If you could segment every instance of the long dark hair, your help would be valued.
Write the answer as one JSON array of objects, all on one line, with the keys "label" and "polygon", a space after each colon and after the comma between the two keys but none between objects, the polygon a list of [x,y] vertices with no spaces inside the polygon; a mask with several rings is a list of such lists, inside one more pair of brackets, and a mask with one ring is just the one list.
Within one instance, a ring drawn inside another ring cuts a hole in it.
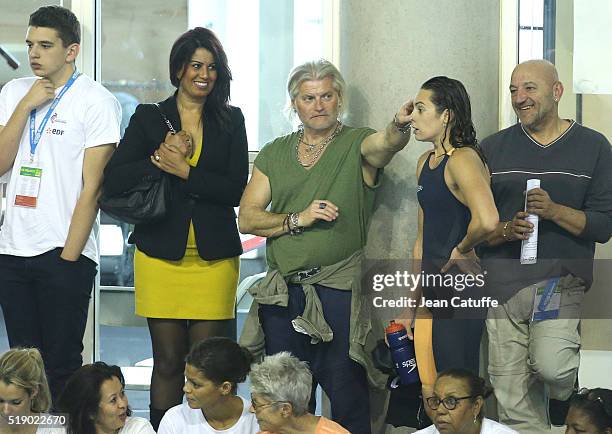
[{"label": "long dark hair", "polygon": [[232,392],[236,394],[237,384],[245,381],[253,361],[253,356],[246,348],[242,347],[230,339],[223,337],[212,337],[203,340],[195,344],[190,351],[185,360],[190,365],[196,368],[209,380],[218,385],[226,381],[232,383]]},{"label": "long dark hair", "polygon": [[[469,370],[461,368],[450,368],[440,373],[437,378],[439,379],[443,377],[450,377],[464,382],[467,387],[469,396],[472,396],[471,401],[475,402],[476,398],[480,396],[483,400],[489,397],[493,392],[493,388],[485,383],[485,380],[480,377],[473,372]],[[484,416],[483,409],[482,407],[477,417],[482,420]]]},{"label": "long dark hair", "polygon": [[596,426],[598,430],[604,430],[608,428],[612,428],[612,390],[601,388],[595,388],[593,389],[584,389],[573,396],[570,402],[570,407],[581,410],[589,417],[592,423]]},{"label": "long dark hair", "polygon": [[[471,116],[471,105],[469,96],[464,86],[460,81],[443,76],[436,76],[426,81],[421,88],[432,92],[431,100],[439,114],[448,108],[450,117],[449,122],[450,130],[449,141],[454,148],[468,147],[473,149],[478,155],[486,166],[486,160],[479,145],[476,137],[476,133]],[[446,138],[448,128],[447,126],[442,143]]]},{"label": "long dark hair", "polygon": [[[106,380],[110,380],[114,377],[118,378],[123,387],[125,384],[125,380],[119,367],[115,365],[109,365],[103,362],[95,362],[95,363],[82,366],[69,379],[57,403],[58,410],[63,413],[67,413],[69,425],[68,430],[69,434],[96,434],[96,430],[94,421],[99,410],[99,406],[101,398],[100,390],[102,385]],[[131,416],[131,410],[128,406],[127,415]]]},{"label": "long dark hair", "polygon": [[171,49],[169,60],[169,70],[171,83],[178,89],[180,82],[177,75],[191,59],[194,52],[199,48],[203,48],[209,51],[213,56],[216,64],[217,78],[212,91],[206,99],[203,115],[207,115],[214,121],[226,127],[230,120],[229,112],[230,84],[232,77],[226,54],[219,39],[211,30],[200,27],[196,27],[181,35],[174,43]]}]

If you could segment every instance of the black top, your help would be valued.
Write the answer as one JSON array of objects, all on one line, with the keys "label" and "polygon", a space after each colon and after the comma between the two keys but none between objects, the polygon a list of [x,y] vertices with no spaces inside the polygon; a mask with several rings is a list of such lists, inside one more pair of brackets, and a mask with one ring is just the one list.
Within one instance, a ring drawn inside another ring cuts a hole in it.
[{"label": "black top", "polygon": [[[421,283],[423,294],[426,299],[448,300],[452,297],[460,297],[464,294],[476,297],[475,290],[479,289],[470,284],[470,291],[462,292],[465,287],[444,282],[455,282],[454,278],[450,281],[446,280],[453,275],[461,274],[461,270],[457,266],[453,266],[443,274],[439,273],[441,269],[448,261],[452,251],[466,235],[471,216],[470,210],[454,196],[446,184],[444,177],[445,170],[450,156],[446,154],[436,168],[430,169],[430,161],[434,153],[432,152],[425,161],[418,180],[418,188],[417,197],[423,213],[423,233],[421,270],[424,274],[424,279]],[[466,310],[456,310],[446,304],[430,308],[434,318],[439,319],[479,317],[478,311]]]},{"label": "black top", "polygon": [[[217,123],[204,119],[203,146],[197,166],[191,168],[187,181],[170,174],[171,196],[168,214],[162,221],[136,225],[130,241],[136,244],[139,250],[152,257],[171,260],[180,260],[185,254],[190,221],[193,221],[197,248],[200,256],[207,261],[232,257],[242,253],[234,208],[238,205],[248,177],[248,148],[243,114],[239,108],[230,106],[230,122],[228,128],[222,129]],[[155,179],[163,172],[150,162],[150,157],[164,140],[168,129],[161,116],[158,108],[151,104],[143,104],[138,106],[130,121],[123,138],[104,171],[104,188],[110,195],[122,192],[134,186],[144,179]],[[182,129],[175,95],[158,104],[177,131]]]},{"label": "black top", "polygon": [[421,171],[418,182],[419,186],[417,197],[423,212],[423,260],[443,260],[441,266],[448,260],[453,249],[465,237],[471,217],[470,210],[452,194],[445,182],[444,175],[449,156],[445,155],[439,165],[433,169],[429,167],[432,152],[425,162]]},{"label": "black top", "polygon": [[[497,246],[481,246],[479,254],[490,263],[488,279],[505,283],[502,288],[510,294],[527,285],[551,276],[570,272],[585,279],[588,287],[592,278],[592,263],[596,242],[606,243],[612,235],[612,154],[610,144],[602,134],[573,122],[564,134],[546,146],[539,143],[526,132],[520,123],[499,132],[483,140],[482,147],[492,174],[492,191],[501,221],[510,221],[515,213],[524,209],[524,194],[527,179],[540,179],[542,189],[547,191],[552,201],[584,212],[586,216],[586,225],[581,235],[575,236],[551,221],[540,219],[538,230],[538,263],[533,265],[519,264],[521,241],[506,242]],[[493,266],[500,270],[492,274]]]}]

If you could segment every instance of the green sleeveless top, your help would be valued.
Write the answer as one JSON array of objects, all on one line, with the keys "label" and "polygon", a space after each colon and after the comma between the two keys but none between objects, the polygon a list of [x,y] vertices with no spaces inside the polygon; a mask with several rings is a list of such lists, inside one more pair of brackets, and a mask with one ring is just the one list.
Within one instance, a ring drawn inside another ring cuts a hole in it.
[{"label": "green sleeveless top", "polygon": [[355,128],[344,126],[343,130],[328,146],[316,164],[309,171],[300,165],[296,157],[297,132],[279,138],[267,144],[259,153],[254,164],[269,180],[271,191],[271,212],[283,214],[302,211],[315,200],[329,200],[339,208],[339,217],[333,222],[319,221],[299,235],[291,236],[287,234],[267,240],[267,260],[270,268],[279,270],[284,277],[299,271],[334,264],[346,258],[365,246],[368,228],[374,204],[375,189],[366,185],[363,179],[361,161],[361,144],[366,137],[377,131],[369,128]]}]

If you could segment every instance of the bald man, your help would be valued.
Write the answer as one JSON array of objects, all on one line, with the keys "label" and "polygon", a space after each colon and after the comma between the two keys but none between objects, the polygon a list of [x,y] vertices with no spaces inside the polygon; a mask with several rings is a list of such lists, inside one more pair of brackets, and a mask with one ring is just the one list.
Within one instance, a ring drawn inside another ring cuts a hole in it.
[{"label": "bald man", "polygon": [[[510,90],[513,107],[519,119],[518,123],[483,140],[482,147],[492,173],[492,189],[501,222],[480,253],[488,272],[488,285],[491,292],[500,302],[499,307],[489,309],[487,323],[489,342],[489,374],[496,393],[500,421],[522,433],[549,432],[551,422],[555,425],[564,423],[566,401],[570,396],[576,383],[579,360],[580,337],[578,331],[581,302],[592,281],[593,259],[596,242],[606,243],[612,235],[612,156],[610,144],[604,136],[571,120],[559,118],[558,107],[564,89],[553,64],[543,60],[520,63],[512,73]],[[521,264],[521,244],[533,231],[533,225],[526,220],[529,213],[539,216],[537,259],[536,264]],[[540,187],[529,191],[525,197],[527,179],[540,179]]]}]

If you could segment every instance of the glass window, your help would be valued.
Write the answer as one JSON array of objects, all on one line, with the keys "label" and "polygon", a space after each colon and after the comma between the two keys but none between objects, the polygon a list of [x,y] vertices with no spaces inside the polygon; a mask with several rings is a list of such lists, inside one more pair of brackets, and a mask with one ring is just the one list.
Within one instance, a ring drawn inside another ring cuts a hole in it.
[{"label": "glass window", "polygon": [[543,27],[544,21],[544,0],[520,0],[519,9],[519,15],[520,25],[526,27],[532,27],[539,28]]},{"label": "glass window", "polygon": [[541,59],[543,56],[543,30],[525,29],[521,28],[519,31],[519,63],[531,59]]},{"label": "glass window", "polygon": [[520,0],[519,7],[519,63],[531,59],[542,59],[544,50],[544,0]]}]

